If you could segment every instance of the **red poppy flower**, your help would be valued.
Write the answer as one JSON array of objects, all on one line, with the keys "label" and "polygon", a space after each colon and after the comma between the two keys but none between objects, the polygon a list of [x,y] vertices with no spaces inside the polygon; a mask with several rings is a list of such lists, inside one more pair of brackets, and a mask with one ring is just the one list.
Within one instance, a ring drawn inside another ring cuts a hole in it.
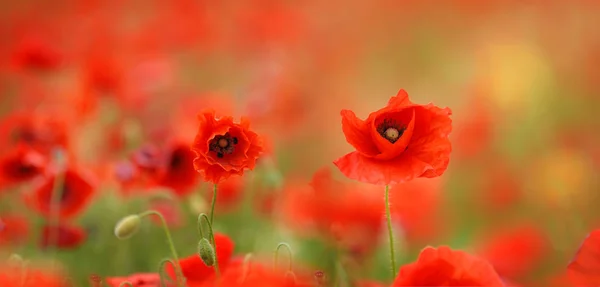
[{"label": "red poppy flower", "polygon": [[505,230],[501,230],[491,236],[480,248],[478,254],[492,264],[500,276],[512,279],[517,279],[531,273],[543,260],[548,251],[549,245],[547,240],[542,231],[537,228],[533,225],[524,225]]},{"label": "red poppy flower", "polygon": [[285,276],[285,272],[274,272],[272,268],[270,268],[259,262],[244,262],[243,258],[237,258],[231,262],[230,266],[222,275],[219,281],[212,280],[206,281],[202,284],[193,284],[189,287],[209,287],[213,286],[234,287],[284,287],[315,286],[312,284],[304,284],[304,278],[296,278],[296,282],[292,277]]},{"label": "red poppy flower", "polygon": [[456,155],[462,159],[471,159],[481,155],[491,144],[494,136],[493,129],[494,120],[492,116],[491,109],[485,98],[480,95],[485,91],[480,90],[476,90],[474,96],[470,98],[465,109],[471,112],[465,114],[456,127],[452,140],[455,150]]},{"label": "red poppy flower", "polygon": [[[31,267],[25,267],[27,270],[22,270],[23,267],[8,266],[4,264],[0,266],[0,286],[7,287],[38,287],[42,286],[47,287],[67,287],[71,285],[68,282],[62,275]],[[27,276],[24,278],[21,276]]]},{"label": "red poppy flower", "polygon": [[76,248],[84,243],[87,238],[87,234],[85,230],[80,227],[65,224],[61,224],[55,227],[49,226],[44,226],[42,230],[42,234],[41,247],[44,248],[48,247],[51,244],[55,244],[57,248],[68,249]]},{"label": "red poppy flower", "polygon": [[430,178],[440,176],[448,167],[451,144],[448,137],[452,129],[450,116],[452,111],[448,108],[442,109],[431,104],[421,105],[411,103],[407,93],[401,89],[396,96],[391,98],[386,107],[370,114],[366,121],[360,120],[351,110],[342,110],[342,128],[347,140],[357,150],[336,160],[334,164],[349,178],[372,184],[385,185],[405,182],[420,177]]},{"label": "red poppy flower", "polygon": [[[59,214],[61,218],[70,218],[80,213],[86,206],[90,200],[95,190],[95,185],[91,179],[81,171],[70,168],[64,172],[64,178],[60,201]],[[40,213],[45,216],[50,216],[53,189],[57,174],[43,180],[37,187],[32,194],[28,194],[26,199],[30,206]]]},{"label": "red poppy flower", "polygon": [[[155,198],[150,201],[149,206],[149,210],[155,210],[161,213],[166,222],[169,227],[174,228],[182,226],[183,224],[180,205],[176,201],[160,198]],[[150,216],[150,220],[159,226],[162,226],[162,220],[157,216]]]},{"label": "red poppy flower", "polygon": [[24,37],[20,40],[13,53],[12,58],[14,65],[20,68],[32,68],[36,69],[49,70],[58,68],[62,60],[62,56],[54,46],[50,40],[39,37],[30,32],[29,34]]},{"label": "red poppy flower", "polygon": [[456,251],[444,246],[437,248],[428,247],[423,250],[416,262],[401,267],[399,273],[392,286],[394,287],[407,286],[485,286],[490,287],[495,286],[500,287],[504,286],[503,282],[490,264],[484,260],[473,256],[459,250]]},{"label": "red poppy flower", "polygon": [[64,122],[54,117],[30,113],[15,113],[2,119],[0,123],[0,139],[8,140],[8,144],[23,144],[31,147],[45,155],[49,155],[53,149],[59,147],[65,149],[68,147],[68,139],[67,128]]},{"label": "red poppy flower", "polygon": [[161,286],[160,283],[160,276],[156,273],[137,273],[126,277],[110,277],[106,278],[106,283],[111,287],[120,287],[122,282],[126,281],[132,283],[133,287],[157,287]]},{"label": "red poppy flower", "polygon": [[288,222],[294,226],[301,232],[316,231],[335,241],[339,245],[352,251],[354,255],[361,256],[371,251],[373,246],[372,242],[380,233],[383,221],[384,207],[380,197],[377,193],[369,191],[373,186],[362,187],[355,184],[347,184],[334,180],[329,169],[323,168],[315,173],[309,187],[304,184],[293,184],[286,187],[281,209],[287,217]]},{"label": "red poppy flower", "polygon": [[249,130],[249,122],[246,118],[242,118],[239,124],[234,123],[232,117],[224,117],[217,119],[213,110],[209,110],[202,113],[198,116],[200,126],[191,149],[196,153],[196,157],[194,161],[194,167],[206,181],[212,182],[216,184],[235,174],[242,175],[245,169],[253,169],[257,159],[263,150],[262,145],[258,136],[255,132]]},{"label": "red poppy flower", "polygon": [[153,176],[157,172],[161,165],[161,150],[157,147],[151,144],[146,144],[134,152],[131,156],[131,160],[136,166],[139,170],[143,171],[148,174]]},{"label": "red poppy flower", "polygon": [[442,204],[442,199],[441,194],[442,190],[441,181],[434,179],[419,179],[404,183],[392,186],[390,193],[390,201],[392,217],[397,219],[397,221],[401,226],[406,240],[410,243],[427,241],[433,239],[442,232],[444,226],[440,217],[439,211]]},{"label": "red poppy flower", "polygon": [[0,246],[8,245],[23,244],[28,240],[29,236],[29,222],[24,216],[14,215],[9,214],[0,216]]},{"label": "red poppy flower", "polygon": [[162,162],[156,176],[158,185],[171,188],[178,196],[183,196],[192,191],[198,180],[198,175],[194,169],[194,165],[193,163],[195,155],[190,148],[188,144],[181,143],[177,143],[170,146],[164,154],[163,164]]},{"label": "red poppy flower", "polygon": [[[181,265],[182,271],[187,283],[191,285],[198,284],[204,282],[215,275],[214,267],[207,267],[197,253],[186,258],[180,259],[179,264]],[[219,265],[220,271],[224,272],[227,268],[230,262],[234,247],[234,243],[230,238],[223,234],[215,233],[214,236],[215,237],[216,253]],[[168,266],[167,270],[172,279],[176,277],[172,266]]]},{"label": "red poppy flower", "polygon": [[576,254],[574,258],[569,264],[567,268],[567,275],[570,282],[575,286],[600,286],[600,230],[593,230],[583,242]]},{"label": "red poppy flower", "polygon": [[43,173],[47,162],[46,158],[34,150],[24,145],[19,145],[8,153],[0,158],[0,183],[9,184],[21,183],[22,182],[27,181]]}]

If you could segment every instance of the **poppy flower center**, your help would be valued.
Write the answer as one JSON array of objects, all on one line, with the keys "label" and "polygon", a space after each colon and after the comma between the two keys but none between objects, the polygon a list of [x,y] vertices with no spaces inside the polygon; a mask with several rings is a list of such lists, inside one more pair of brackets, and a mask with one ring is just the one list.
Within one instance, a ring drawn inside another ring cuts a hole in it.
[{"label": "poppy flower center", "polygon": [[27,176],[36,172],[36,170],[37,170],[35,166],[28,164],[22,164],[18,166],[17,169],[18,174],[25,176]]},{"label": "poppy flower center", "polygon": [[232,154],[235,149],[235,145],[237,145],[238,141],[237,137],[232,137],[228,132],[224,135],[217,135],[210,141],[209,146],[209,150],[216,153],[218,158],[223,158],[227,154]]},{"label": "poppy flower center", "polygon": [[404,127],[399,124],[394,120],[387,120],[387,119],[377,126],[377,130],[380,135],[384,138],[388,140],[389,142],[394,143],[401,137],[406,129],[406,127]]}]

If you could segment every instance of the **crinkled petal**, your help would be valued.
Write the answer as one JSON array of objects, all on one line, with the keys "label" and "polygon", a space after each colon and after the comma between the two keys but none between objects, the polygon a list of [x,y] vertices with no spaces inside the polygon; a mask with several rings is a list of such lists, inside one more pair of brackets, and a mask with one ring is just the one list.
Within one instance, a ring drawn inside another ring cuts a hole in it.
[{"label": "crinkled petal", "polygon": [[341,110],[342,120],[342,129],[346,138],[347,142],[349,143],[365,156],[371,157],[379,154],[379,150],[373,141],[370,132],[370,125],[366,122],[356,117],[353,111],[347,110]]}]

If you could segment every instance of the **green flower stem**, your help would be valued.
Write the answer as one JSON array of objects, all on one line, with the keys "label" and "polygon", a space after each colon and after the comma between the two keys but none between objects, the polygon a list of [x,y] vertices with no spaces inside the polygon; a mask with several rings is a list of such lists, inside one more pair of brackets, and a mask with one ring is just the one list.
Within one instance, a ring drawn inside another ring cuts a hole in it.
[{"label": "green flower stem", "polygon": [[48,246],[51,251],[51,258],[55,258],[58,249],[57,244],[59,239],[58,226],[60,222],[60,217],[61,199],[63,195],[64,188],[65,182],[65,171],[60,163],[56,174],[54,179],[51,197],[50,207],[49,222],[49,231]]},{"label": "green flower stem", "polygon": [[274,258],[274,264],[273,268],[275,269],[278,267],[278,263],[279,251],[282,246],[285,246],[288,252],[289,256],[289,258],[288,271],[292,271],[292,251],[290,245],[286,243],[282,242],[283,243],[279,243],[275,251]]},{"label": "green flower stem", "polygon": [[389,185],[386,185],[385,190],[385,204],[386,214],[388,233],[389,237],[390,251],[390,262],[392,271],[392,275],[394,279],[396,276],[397,269],[396,268],[396,264],[394,246],[394,242],[392,224],[390,208],[389,197]]},{"label": "green flower stem", "polygon": [[210,224],[212,227],[214,215],[214,209],[216,204],[217,192],[217,184],[214,184],[214,186],[212,200],[210,215]]},{"label": "green flower stem", "polygon": [[174,267],[177,279],[177,286],[181,287],[185,287],[185,282],[179,262],[179,258],[174,245],[168,226],[162,214],[155,210],[150,210],[139,214],[140,217],[144,217],[150,215],[155,215],[159,217],[162,223],[165,234],[167,238],[167,242],[170,248],[173,257],[175,261],[175,265]]},{"label": "green flower stem", "polygon": [[176,268],[176,266],[174,262],[172,260],[168,259],[165,259],[160,262],[158,273],[159,273],[159,275],[161,287],[167,287],[167,285],[165,282],[165,280],[169,278],[165,273],[166,271],[166,264],[170,264],[169,263],[175,268]]}]

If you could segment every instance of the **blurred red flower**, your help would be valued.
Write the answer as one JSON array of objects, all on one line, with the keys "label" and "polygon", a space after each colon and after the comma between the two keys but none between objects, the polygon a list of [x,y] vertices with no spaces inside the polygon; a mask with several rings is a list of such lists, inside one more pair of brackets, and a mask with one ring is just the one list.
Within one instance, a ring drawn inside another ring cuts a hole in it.
[{"label": "blurred red flower", "polygon": [[32,267],[12,266],[3,263],[0,267],[0,286],[7,287],[67,287],[72,285],[61,275],[56,273],[52,273],[44,270]]},{"label": "blurred red flower", "polygon": [[58,148],[68,149],[68,135],[66,123],[54,116],[29,113],[23,113],[17,112],[4,117],[0,123],[0,139],[4,141],[0,146],[19,144],[23,144],[31,147],[37,151],[45,155],[49,155],[53,149]]},{"label": "blurred red flower", "polygon": [[419,241],[417,242],[427,241],[433,239],[442,232],[443,223],[440,219],[440,215],[439,210],[442,205],[441,188],[441,182],[436,179],[418,179],[408,182],[392,186],[390,193],[390,202],[392,215],[401,225],[406,240],[410,242]]},{"label": "blurred red flower", "polygon": [[490,239],[486,240],[479,248],[478,254],[492,264],[500,276],[515,280],[532,273],[543,261],[549,250],[550,245],[543,231],[533,225],[523,225],[504,230],[498,230],[490,235]]},{"label": "blurred red flower", "polygon": [[76,248],[85,242],[87,238],[87,232],[83,228],[76,226],[65,224],[63,223],[57,226],[53,226],[47,225],[43,227],[42,232],[42,238],[40,244],[42,248],[46,248],[53,244],[57,247],[63,249],[69,249]]},{"label": "blurred red flower", "polygon": [[493,125],[493,120],[491,110],[485,98],[480,95],[481,91],[478,90],[476,95],[469,99],[464,109],[468,111],[460,121],[455,126],[455,130],[452,141],[456,155],[461,159],[471,159],[481,155],[491,144],[494,136]]},{"label": "blurred red flower", "polygon": [[302,284],[302,282],[294,282],[295,279],[285,276],[285,272],[274,272],[272,268],[270,268],[259,262],[244,262],[243,258],[237,258],[232,261],[229,268],[223,272],[221,279],[215,282],[215,280],[206,281],[202,284],[196,285],[193,284],[189,287],[209,287],[213,286],[234,287],[234,286],[241,287],[285,287],[314,286],[311,284]]},{"label": "blurred red flower", "polygon": [[421,105],[411,103],[407,93],[401,89],[396,96],[390,99],[387,106],[375,112],[371,113],[365,121],[361,120],[350,110],[342,110],[342,128],[348,142],[357,149],[333,162],[348,178],[372,184],[385,185],[405,182],[420,177],[430,178],[440,176],[447,168],[449,161],[449,156],[452,148],[448,137],[452,129],[450,116],[452,111],[448,108],[442,109],[431,104]]},{"label": "blurred red flower", "polygon": [[54,45],[51,40],[32,33],[28,33],[19,40],[14,48],[12,56],[12,62],[15,67],[29,69],[49,70],[58,68],[61,63],[63,57]]},{"label": "blurred red flower", "polygon": [[404,266],[400,268],[399,273],[392,286],[394,287],[407,286],[485,286],[489,287],[496,286],[500,287],[504,286],[502,281],[492,266],[486,261],[459,250],[452,250],[448,247],[442,246],[438,248],[428,247],[423,250],[416,262]]},{"label": "blurred red flower", "polygon": [[575,286],[596,286],[600,285],[600,230],[594,230],[586,237],[573,259],[569,264],[567,268],[567,275],[570,282]]},{"label": "blurred red flower", "polygon": [[488,211],[492,209],[496,211],[502,211],[513,206],[522,198],[523,192],[518,176],[515,172],[516,168],[512,168],[501,158],[493,158],[494,165],[481,171],[485,174],[480,176],[481,184],[479,187],[478,195],[476,203],[484,209]]},{"label": "blurred red flower", "polygon": [[[72,218],[81,212],[88,204],[95,190],[95,184],[89,176],[81,170],[73,168],[67,168],[63,175],[63,183],[59,201],[59,214],[61,218]],[[34,210],[45,216],[50,217],[52,200],[52,195],[57,175],[55,174],[40,181],[37,185],[32,194],[26,194],[26,201]]]},{"label": "blurred red flower", "polygon": [[111,287],[120,287],[120,284],[126,281],[131,283],[135,287],[157,287],[161,286],[160,283],[160,276],[156,273],[138,273],[123,277],[106,277],[106,283]]},{"label": "blurred red flower", "polygon": [[[182,271],[188,285],[193,286],[206,282],[215,275],[214,267],[207,267],[198,254],[195,254],[179,260],[179,264],[181,265]],[[234,243],[228,236],[218,233],[214,234],[216,248],[215,249],[216,254],[219,265],[220,272],[226,271],[233,255]],[[175,278],[175,273],[172,266],[168,265],[167,271],[171,278]]]},{"label": "blurred red flower", "polygon": [[214,110],[208,110],[201,113],[198,117],[200,124],[192,149],[196,154],[194,161],[194,167],[200,174],[204,180],[217,184],[235,174],[242,175],[245,169],[253,169],[255,165],[256,161],[263,150],[262,144],[258,136],[255,132],[249,130],[250,123],[246,118],[242,118],[239,124],[234,123],[232,117],[228,117],[216,118]]},{"label": "blurred red flower", "polygon": [[191,192],[198,181],[198,177],[193,164],[195,156],[189,145],[182,142],[178,142],[168,146],[163,154],[163,159],[157,171],[156,180],[158,185],[171,188],[178,196],[183,196]]},{"label": "blurred red flower", "polygon": [[32,179],[40,175],[45,171],[47,160],[45,157],[36,151],[24,145],[18,145],[18,146],[10,150],[0,157],[0,184],[5,184],[7,185],[21,183]]},{"label": "blurred red flower", "polygon": [[[183,225],[181,211],[181,209],[178,202],[171,200],[159,198],[155,198],[150,200],[148,209],[152,210],[156,210],[162,214],[165,221],[169,227],[174,228],[179,227]],[[158,216],[150,216],[150,220],[159,226],[162,226],[162,222]]]},{"label": "blurred red flower", "polygon": [[29,223],[27,219],[23,216],[12,214],[6,214],[1,216],[0,217],[0,246],[11,245],[24,244],[28,240],[30,233]]},{"label": "blurred red flower", "polygon": [[299,232],[316,231],[335,241],[342,246],[351,250],[354,255],[360,256],[369,253],[375,247],[372,243],[380,233],[383,223],[384,206],[379,194],[370,190],[371,186],[359,186],[355,184],[347,184],[334,180],[330,169],[322,168],[314,174],[309,188],[297,183],[286,187],[284,197],[280,207],[289,221]]},{"label": "blurred red flower", "polygon": [[[245,187],[244,182],[244,178],[240,176],[231,176],[221,183],[219,184],[217,192],[217,198],[216,209],[221,211],[231,209],[238,203],[242,196]],[[211,203],[213,192],[214,186],[210,185],[206,185],[206,193],[208,196],[207,200]]]}]

